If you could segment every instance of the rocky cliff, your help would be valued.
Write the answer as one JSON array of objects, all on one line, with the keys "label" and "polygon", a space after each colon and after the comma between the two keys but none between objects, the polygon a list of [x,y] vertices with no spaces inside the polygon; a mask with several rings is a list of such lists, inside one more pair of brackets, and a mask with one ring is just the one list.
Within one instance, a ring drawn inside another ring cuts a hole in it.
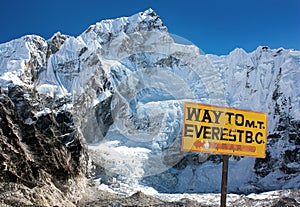
[{"label": "rocky cliff", "polygon": [[64,100],[41,99],[37,94],[27,88],[15,85],[8,88],[7,92],[1,91],[0,96],[0,158],[1,164],[0,179],[1,191],[0,195],[2,204],[17,206],[33,205],[50,206],[60,205],[71,206],[80,199],[80,195],[85,188],[85,178],[87,174],[88,158],[86,147],[83,143],[83,138],[76,128],[73,121],[73,116],[70,111],[59,108],[59,105],[64,104]]}]

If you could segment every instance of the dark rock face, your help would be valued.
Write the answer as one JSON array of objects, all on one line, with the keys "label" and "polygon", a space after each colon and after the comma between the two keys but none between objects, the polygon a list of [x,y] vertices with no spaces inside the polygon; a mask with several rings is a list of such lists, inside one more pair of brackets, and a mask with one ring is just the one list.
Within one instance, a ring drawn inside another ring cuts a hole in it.
[{"label": "dark rock face", "polygon": [[111,97],[103,101],[99,104],[97,106],[95,111],[95,115],[97,120],[97,122],[100,128],[100,130],[103,134],[103,136],[105,136],[110,126],[113,122],[113,118],[112,117],[110,109],[109,111],[111,104],[111,99],[112,99]]},{"label": "dark rock face", "polygon": [[[300,135],[300,129],[298,121],[292,121],[287,117],[279,121],[275,133],[269,135],[267,139],[268,139],[266,158],[262,159],[256,159],[254,167],[254,170],[256,174],[262,177],[266,176],[270,173],[278,169],[286,175],[283,179],[289,179],[295,176],[297,176],[300,170],[300,146],[298,142]],[[282,145],[280,151],[277,156],[271,156],[271,148],[277,145]]]},{"label": "dark rock face", "polygon": [[[0,97],[0,164],[1,168],[0,175],[0,181],[2,185],[14,183],[19,186],[23,186],[30,189],[38,188],[52,183],[55,188],[63,194],[67,192],[69,187],[68,180],[84,177],[87,171],[87,165],[88,157],[80,134],[74,126],[71,113],[63,110],[42,111],[44,106],[38,100],[34,100],[34,94],[19,86],[15,86],[8,89],[7,93],[1,92]],[[5,203],[9,204],[12,198],[3,198],[3,191],[0,195]],[[30,202],[38,202],[38,198],[29,197]]]},{"label": "dark rock face", "polygon": [[49,56],[56,53],[64,42],[65,42],[65,40],[69,38],[69,36],[58,33],[56,33],[51,39],[48,43],[47,58],[51,57]]},{"label": "dark rock face", "polygon": [[299,203],[293,198],[289,198],[285,197],[281,199],[274,205],[272,206],[274,207],[295,207],[299,205]]}]

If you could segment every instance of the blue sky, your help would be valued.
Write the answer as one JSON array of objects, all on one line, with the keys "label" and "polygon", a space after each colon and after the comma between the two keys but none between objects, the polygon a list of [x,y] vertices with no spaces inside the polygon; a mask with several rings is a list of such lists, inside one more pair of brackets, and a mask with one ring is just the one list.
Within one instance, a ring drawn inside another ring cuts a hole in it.
[{"label": "blue sky", "polygon": [[48,39],[57,31],[66,34],[76,36],[80,34],[91,25],[104,19],[108,19],[123,16],[129,16],[138,12],[143,11],[151,7],[162,18],[164,23],[168,27],[169,32],[185,38],[194,43],[206,53],[219,54],[227,54],[235,48],[239,47],[245,49],[248,53],[254,50],[260,45],[266,45],[272,48],[276,48],[283,47],[288,49],[292,48],[300,50],[300,0],[75,0],[71,1],[61,0],[1,0],[0,7],[0,42],[6,42],[12,39],[20,37],[26,34],[36,34]]}]

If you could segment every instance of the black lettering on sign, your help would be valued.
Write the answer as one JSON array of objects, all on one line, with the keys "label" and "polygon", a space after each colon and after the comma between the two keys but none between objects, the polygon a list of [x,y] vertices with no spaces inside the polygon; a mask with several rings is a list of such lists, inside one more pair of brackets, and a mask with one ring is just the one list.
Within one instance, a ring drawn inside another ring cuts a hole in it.
[{"label": "black lettering on sign", "polygon": [[229,117],[228,118],[227,121],[230,125],[231,123],[232,125],[231,118],[234,114],[235,113],[227,112],[226,111],[225,116]]},{"label": "black lettering on sign", "polygon": [[259,124],[259,129],[264,129],[266,127],[263,126],[264,122],[258,121],[257,122],[258,126]]},{"label": "black lettering on sign", "polygon": [[256,126],[255,125],[255,121],[251,120],[253,121],[247,120],[245,122],[245,127],[256,128],[258,127]]},{"label": "black lettering on sign", "polygon": [[253,141],[252,136],[253,138],[253,134],[252,131],[246,131],[245,136],[245,142],[248,143],[252,143]]},{"label": "black lettering on sign", "polygon": [[221,128],[221,140],[222,140],[228,141],[230,139],[226,138],[224,137],[227,136],[228,136],[228,131],[227,133],[228,129],[226,128]]},{"label": "black lettering on sign", "polygon": [[[218,127],[212,127],[212,132],[210,133],[212,133],[211,137],[212,135],[212,140],[216,139],[217,140],[221,139],[220,138],[219,134],[220,136],[220,128]],[[222,138],[222,135],[221,136]]]},{"label": "black lettering on sign", "polygon": [[236,134],[234,133],[236,130],[229,129],[228,136],[232,138],[233,139],[229,139],[229,141],[235,142],[236,140]]},{"label": "black lettering on sign", "polygon": [[236,131],[239,135],[239,142],[242,142],[242,136],[244,132],[244,130],[236,130]]},{"label": "black lettering on sign", "polygon": [[187,137],[191,137],[192,139],[193,135],[194,130],[192,129],[194,125],[189,124],[185,124],[184,129],[184,136]]},{"label": "black lettering on sign", "polygon": [[211,133],[210,129],[212,128],[208,126],[204,126],[203,139],[208,139],[212,138],[209,136]]},{"label": "black lettering on sign", "polygon": [[241,114],[236,114],[235,117],[235,124],[238,126],[243,126],[244,124],[244,116]]},{"label": "black lettering on sign", "polygon": [[263,134],[260,132],[258,132],[255,136],[255,140],[257,144],[261,144],[265,142],[262,140],[258,140],[258,136],[263,137]]},{"label": "black lettering on sign", "polygon": [[199,120],[200,118],[200,113],[201,109],[195,108],[193,108],[187,107],[187,120],[192,120],[193,117],[195,117],[194,121],[201,121]]},{"label": "black lettering on sign", "polygon": [[212,123],[211,116],[210,118],[209,110],[204,110],[203,118],[202,118],[201,122],[203,122]]},{"label": "black lettering on sign", "polygon": [[200,138],[203,130],[203,126],[200,126],[199,130],[197,125],[195,125],[195,131],[197,136],[195,137]]},{"label": "black lettering on sign", "polygon": [[215,122],[213,123],[220,124],[219,121],[219,119],[221,115],[223,112],[221,111],[213,111],[212,109],[212,111],[214,114],[215,118]]}]

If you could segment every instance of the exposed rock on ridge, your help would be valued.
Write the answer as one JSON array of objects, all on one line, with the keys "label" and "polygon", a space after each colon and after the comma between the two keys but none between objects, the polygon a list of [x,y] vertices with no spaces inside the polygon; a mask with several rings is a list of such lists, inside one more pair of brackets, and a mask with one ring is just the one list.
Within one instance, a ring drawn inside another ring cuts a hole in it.
[{"label": "exposed rock on ridge", "polygon": [[70,112],[62,110],[54,111],[52,109],[46,108],[39,98],[26,89],[18,86],[14,86],[9,88],[7,93],[1,92],[0,97],[0,163],[1,167],[0,176],[1,191],[0,196],[2,204],[16,205],[20,206],[25,205],[60,205],[63,203],[67,206],[73,205],[72,202],[76,202],[76,197],[84,188],[85,178],[87,171],[88,158],[82,141],[82,137],[74,125]]}]

